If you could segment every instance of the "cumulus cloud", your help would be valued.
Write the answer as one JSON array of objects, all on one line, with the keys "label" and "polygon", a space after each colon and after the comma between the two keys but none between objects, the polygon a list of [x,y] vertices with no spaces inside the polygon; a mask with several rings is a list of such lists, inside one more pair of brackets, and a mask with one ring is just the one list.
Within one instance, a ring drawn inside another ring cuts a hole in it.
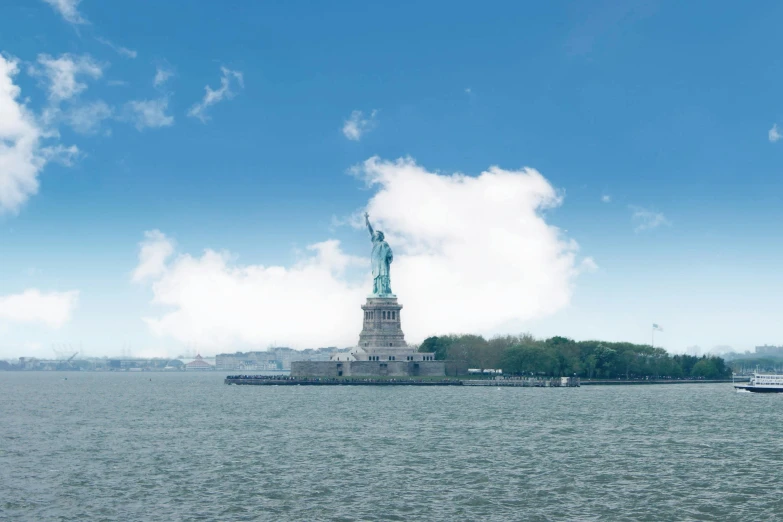
[{"label": "cumulus cloud", "polygon": [[22,90],[12,81],[19,70],[17,61],[0,53],[0,212],[17,212],[27,199],[38,191],[39,184],[38,176],[48,161],[58,161],[67,164],[78,155],[78,150],[75,146],[67,147],[60,145],[42,146],[42,141],[49,135],[39,126],[34,115],[18,99]]},{"label": "cumulus cloud", "polygon": [[[579,273],[597,268],[593,259],[577,260],[577,244],[545,221],[543,210],[562,204],[557,191],[534,169],[509,170],[493,167],[477,176],[431,173],[408,158],[391,162],[372,157],[355,170],[376,191],[365,206],[375,227],[384,232],[395,253],[392,268],[392,287],[403,305],[403,325],[409,342],[418,342],[428,335],[455,332],[491,333],[510,320],[529,320],[557,312],[569,303],[574,280]],[[150,282],[154,304],[164,308],[161,312],[145,319],[154,334],[225,349],[238,344],[261,346],[276,342],[302,348],[330,345],[348,346],[357,343],[362,318],[360,306],[370,290],[369,259],[346,254],[335,239],[312,244],[301,260],[291,266],[240,265],[231,254],[210,249],[199,255],[173,254],[170,240],[155,230],[152,241],[142,243],[139,264],[133,278]]]},{"label": "cumulus cloud", "polygon": [[81,105],[74,107],[67,111],[64,115],[65,122],[73,128],[77,132],[84,134],[91,134],[97,132],[100,128],[103,121],[109,118],[113,115],[113,109],[101,99],[94,102]]},{"label": "cumulus cloud", "polygon": [[343,134],[350,140],[355,141],[359,141],[364,134],[372,130],[377,124],[376,120],[377,110],[373,110],[368,118],[365,118],[363,112],[358,110],[354,110],[349,118],[344,123],[342,130]]},{"label": "cumulus cloud", "polygon": [[79,13],[78,6],[82,0],[43,0],[48,4],[64,18],[68,22],[74,24],[85,24],[89,22]]},{"label": "cumulus cloud", "polygon": [[610,203],[612,199],[611,196],[612,195],[605,194],[601,196],[601,201],[605,203]]},{"label": "cumulus cloud", "polygon": [[158,88],[163,86],[173,75],[173,71],[166,67],[156,66],[156,73],[153,81],[153,85]]},{"label": "cumulus cloud", "polygon": [[96,40],[101,43],[109,47],[119,54],[128,58],[135,59],[137,56],[137,51],[121,46],[115,44],[109,40],[105,39],[106,38],[97,37]]},{"label": "cumulus cloud", "polygon": [[40,54],[37,59],[39,66],[31,66],[29,70],[30,74],[44,79],[48,86],[50,101],[55,103],[72,98],[86,89],[87,84],[79,81],[78,77],[89,77],[95,79],[100,78],[103,73],[102,66],[87,55],[78,56],[67,53],[58,58],[54,58],[47,54]]},{"label": "cumulus cloud", "polygon": [[126,104],[127,119],[131,120],[139,131],[147,128],[154,128],[170,126],[174,124],[174,117],[165,113],[168,107],[168,98],[164,97],[158,99],[148,100],[141,100],[131,101]]},{"label": "cumulus cloud", "polygon": [[41,148],[40,153],[41,157],[47,162],[56,162],[66,166],[72,166],[76,160],[82,155],[81,151],[74,145],[70,146],[66,146],[60,144]]},{"label": "cumulus cloud", "polygon": [[242,88],[244,87],[242,72],[229,69],[225,67],[221,67],[222,76],[221,79],[221,87],[214,91],[209,85],[205,86],[205,95],[201,102],[195,104],[188,110],[188,115],[199,119],[204,123],[210,118],[205,113],[207,108],[225,99],[230,99],[234,97],[236,93],[230,89],[235,84]]},{"label": "cumulus cloud", "polygon": [[592,257],[586,257],[581,261],[580,266],[582,271],[589,272],[593,272],[597,271],[599,267]]},{"label": "cumulus cloud", "polygon": [[781,137],[783,137],[779,132],[779,130],[776,124],[773,124],[773,126],[768,132],[768,138],[770,142],[774,143],[781,139]]},{"label": "cumulus cloud", "polygon": [[33,323],[42,324],[54,328],[60,328],[69,321],[78,302],[79,292],[77,291],[43,293],[36,289],[29,289],[20,294],[0,296],[0,321],[4,321],[16,323]]},{"label": "cumulus cloud", "polygon": [[174,252],[174,243],[158,230],[154,230],[145,232],[145,239],[140,244],[139,263],[133,273],[132,278],[133,282],[140,282],[163,275],[166,270],[166,262]]},{"label": "cumulus cloud", "polygon": [[[154,304],[175,308],[171,312],[145,320],[153,333],[187,342],[217,345],[235,342],[251,344],[268,344],[276,339],[311,345],[333,344],[331,340],[349,342],[346,333],[355,329],[353,314],[342,313],[355,307],[362,294],[362,286],[348,284],[341,276],[354,259],[342,252],[337,241],[327,241],[309,247],[310,256],[292,267],[252,265],[242,266],[235,264],[228,253],[207,250],[200,258],[182,254],[163,268],[154,263],[148,264],[151,273],[161,274],[153,282]],[[142,260],[139,267],[146,266]]]},{"label": "cumulus cloud", "polygon": [[663,213],[657,212],[641,207],[633,205],[629,207],[632,211],[632,220],[636,225],[635,231],[638,232],[646,230],[651,230],[663,225],[670,226],[671,222],[665,217]]}]

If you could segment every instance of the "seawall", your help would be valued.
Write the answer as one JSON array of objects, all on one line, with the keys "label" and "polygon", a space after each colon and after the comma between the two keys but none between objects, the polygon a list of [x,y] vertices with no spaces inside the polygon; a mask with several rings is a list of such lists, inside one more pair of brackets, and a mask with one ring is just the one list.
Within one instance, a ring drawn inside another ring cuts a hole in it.
[{"label": "seawall", "polygon": [[493,387],[579,387],[579,379],[568,379],[566,383],[559,379],[469,379],[439,378],[404,378],[348,377],[277,377],[246,375],[227,376],[224,383],[230,385],[290,386],[470,386]]},{"label": "seawall", "polygon": [[598,385],[663,385],[686,384],[709,384],[722,383],[743,382],[747,382],[747,379],[743,380],[739,379],[733,381],[730,379],[723,379],[719,380],[581,380],[581,386]]}]

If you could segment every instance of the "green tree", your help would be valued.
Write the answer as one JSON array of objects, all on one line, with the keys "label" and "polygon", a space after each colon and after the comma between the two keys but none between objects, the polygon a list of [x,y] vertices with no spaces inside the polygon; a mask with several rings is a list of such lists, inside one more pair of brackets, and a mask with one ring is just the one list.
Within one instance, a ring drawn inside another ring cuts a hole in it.
[{"label": "green tree", "polygon": [[707,379],[718,379],[727,377],[730,373],[730,369],[725,365],[725,361],[721,358],[712,356],[708,357],[704,355],[699,361],[695,363],[691,371],[691,376]]},{"label": "green tree", "polygon": [[594,354],[588,355],[585,360],[585,366],[587,373],[588,378],[591,379],[595,376],[595,373],[598,362],[596,356]]},{"label": "green tree", "polygon": [[638,371],[638,367],[637,363],[638,355],[631,350],[626,350],[621,353],[619,357],[619,365],[622,370],[624,370],[625,376],[626,379],[630,379],[631,375],[637,375]]},{"label": "green tree", "polygon": [[557,367],[557,360],[549,351],[541,347],[532,345],[519,345],[509,348],[504,352],[501,364],[504,372],[514,374],[523,374],[527,373],[553,375]]},{"label": "green tree", "polygon": [[485,358],[485,354],[488,342],[482,336],[472,335],[459,335],[453,336],[449,349],[449,358],[467,363],[468,367],[473,368],[482,368],[482,363]]},{"label": "green tree", "polygon": [[449,358],[449,349],[452,343],[452,339],[447,336],[438,337],[437,335],[432,337],[429,337],[424,340],[419,347],[418,352],[430,353],[434,351],[436,360],[444,360]]},{"label": "green tree", "polygon": [[594,352],[597,362],[597,367],[600,376],[607,377],[614,377],[615,363],[617,356],[617,352],[613,349],[600,344]]},{"label": "green tree", "polygon": [[676,378],[685,377],[724,378],[731,375],[731,370],[721,357],[697,357],[685,355],[671,356],[662,348],[623,342],[605,342],[594,340],[576,342],[565,337],[557,336],[544,340],[539,340],[527,333],[516,336],[511,335],[494,337],[489,340],[477,335],[449,335],[428,337],[419,347],[420,352],[434,352],[437,360],[447,360],[455,371],[463,372],[468,368],[501,368],[507,373],[533,373],[557,376],[576,374],[587,378]]}]

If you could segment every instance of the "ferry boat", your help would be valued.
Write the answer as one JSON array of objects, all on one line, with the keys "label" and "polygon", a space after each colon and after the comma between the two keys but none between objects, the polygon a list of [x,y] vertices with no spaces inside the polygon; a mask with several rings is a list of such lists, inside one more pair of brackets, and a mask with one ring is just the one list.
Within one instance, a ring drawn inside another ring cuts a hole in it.
[{"label": "ferry boat", "polygon": [[738,391],[745,391],[757,393],[783,393],[783,374],[764,374],[754,373],[750,380],[747,384],[734,384],[735,389]]}]

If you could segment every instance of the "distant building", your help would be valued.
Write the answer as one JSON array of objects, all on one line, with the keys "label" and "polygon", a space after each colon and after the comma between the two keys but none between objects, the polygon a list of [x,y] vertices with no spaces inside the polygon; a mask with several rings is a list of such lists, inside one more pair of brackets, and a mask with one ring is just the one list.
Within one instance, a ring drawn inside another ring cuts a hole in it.
[{"label": "distant building", "polygon": [[755,346],[756,354],[760,355],[773,356],[783,356],[783,346],[778,346],[765,345],[761,346]]},{"label": "distant building", "polygon": [[269,352],[259,352],[237,352],[233,354],[218,354],[215,359],[216,361],[216,369],[222,371],[238,370],[257,371],[274,370],[278,369],[277,363],[274,359],[274,354]]},{"label": "distant building", "polygon": [[168,359],[153,358],[149,359],[139,358],[123,358],[121,359],[108,359],[108,365],[109,369],[117,371],[126,371],[139,369],[148,370],[159,370],[164,368],[168,363]]},{"label": "distant building", "polygon": [[39,361],[33,357],[19,357],[19,365],[21,369],[34,369]]},{"label": "distant building", "polygon": [[185,371],[210,371],[215,370],[215,366],[214,366],[206,361],[198,354],[197,354],[196,358],[190,362],[185,365]]},{"label": "distant building", "polygon": [[166,363],[166,365],[163,369],[166,371],[171,371],[184,370],[185,364],[181,361],[177,359],[172,359]]},{"label": "distant building", "polygon": [[265,351],[241,352],[218,354],[215,359],[216,370],[223,371],[289,371],[293,362],[302,361],[329,361],[335,353],[347,353],[348,349],[342,350],[332,347],[314,349],[296,350],[286,347],[272,347]]}]

